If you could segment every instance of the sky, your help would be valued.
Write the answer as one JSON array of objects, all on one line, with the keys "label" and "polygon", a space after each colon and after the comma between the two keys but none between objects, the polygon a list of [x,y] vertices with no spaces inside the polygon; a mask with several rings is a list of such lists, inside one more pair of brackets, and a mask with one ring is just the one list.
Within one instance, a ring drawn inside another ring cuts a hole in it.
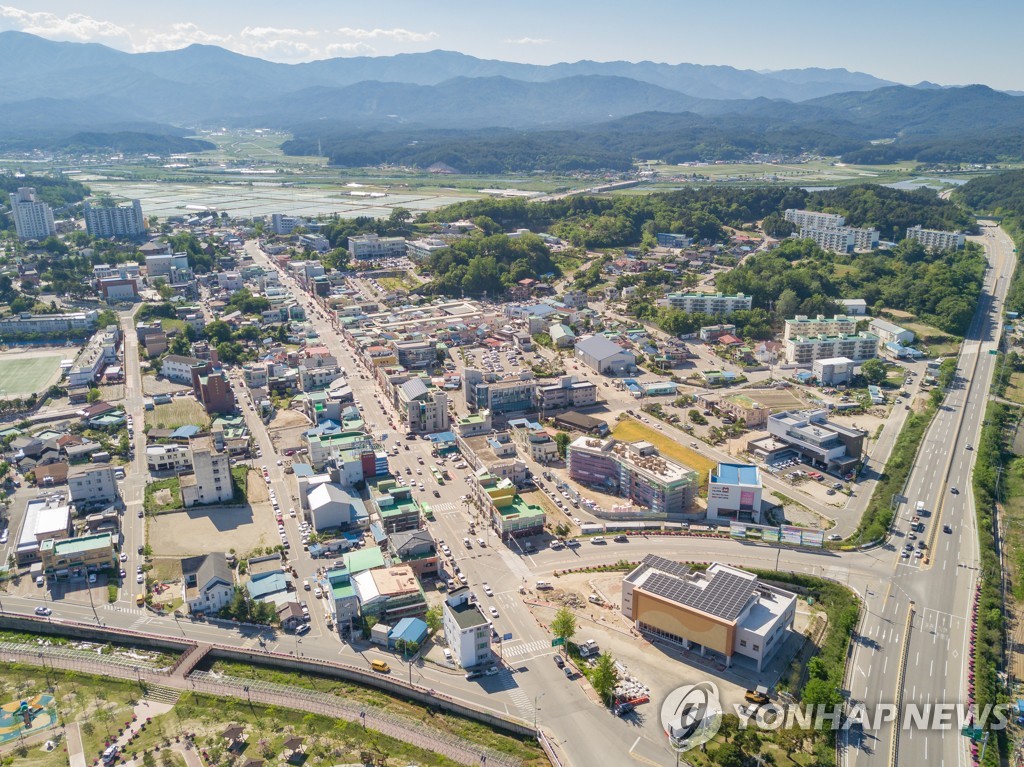
[{"label": "sky", "polygon": [[383,55],[444,49],[479,57],[542,64],[589,59],[727,65],[742,69],[769,70],[810,67],[847,68],[910,85],[925,80],[945,84],[985,83],[995,88],[1024,90],[1024,48],[1017,40],[1024,18],[1024,4],[1018,0],[848,0],[615,0],[327,0],[173,0],[14,0],[15,5],[0,4],[0,30],[21,30],[54,40],[95,42],[131,52],[175,49],[194,43],[218,45],[237,52],[288,63],[340,56]]}]

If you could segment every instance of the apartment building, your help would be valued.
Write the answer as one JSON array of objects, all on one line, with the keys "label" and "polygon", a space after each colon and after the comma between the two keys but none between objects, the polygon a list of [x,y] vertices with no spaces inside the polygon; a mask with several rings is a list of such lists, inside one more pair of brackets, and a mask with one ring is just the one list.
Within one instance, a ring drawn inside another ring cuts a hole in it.
[{"label": "apartment building", "polygon": [[140,200],[135,199],[125,206],[107,205],[95,205],[89,202],[84,204],[84,214],[87,232],[90,236],[107,239],[118,237],[134,238],[145,236],[146,232],[146,223],[143,213]]},{"label": "apartment building", "polygon": [[348,249],[352,258],[359,260],[371,260],[397,258],[405,258],[407,251],[407,244],[404,237],[381,237],[375,234],[366,234],[348,238]]},{"label": "apartment building", "polygon": [[878,231],[872,228],[840,227],[831,228],[809,227],[804,226],[799,231],[799,237],[803,239],[811,239],[822,249],[835,252],[851,253],[857,250],[868,250],[878,247],[879,235]]},{"label": "apartment building", "polygon": [[689,313],[701,313],[711,315],[725,315],[738,311],[751,309],[752,297],[739,293],[732,295],[724,295],[720,293],[670,293],[664,298],[658,300],[656,304]]},{"label": "apartment building", "polygon": [[226,414],[235,412],[235,403],[234,394],[226,373],[222,370],[215,370],[203,375],[195,375],[193,385],[197,398],[209,414]]},{"label": "apartment building", "polygon": [[68,470],[67,483],[72,501],[82,507],[99,504],[113,503],[118,497],[118,490],[114,474],[114,468],[110,463],[88,464],[71,466]]},{"label": "apartment building", "polygon": [[21,187],[15,192],[10,193],[11,215],[13,219],[18,237],[23,240],[42,240],[55,235],[56,231],[52,210],[48,205],[37,198],[35,188]]},{"label": "apartment building", "polygon": [[796,209],[787,209],[784,214],[784,219],[799,228],[807,227],[823,229],[834,229],[845,225],[845,218],[841,215]]},{"label": "apartment building", "polygon": [[830,318],[820,314],[812,318],[805,315],[797,315],[792,319],[785,320],[784,339],[800,336],[841,335],[848,335],[856,333],[857,325],[857,318],[843,315],[836,315]]},{"label": "apartment building", "polygon": [[570,478],[581,483],[611,491],[657,513],[668,514],[686,513],[696,498],[698,475],[696,471],[660,456],[656,448],[648,442],[623,443],[613,439],[603,440],[590,437],[580,437],[569,445],[567,461]]},{"label": "apartment building", "polygon": [[854,335],[820,336],[797,336],[784,341],[785,358],[791,363],[802,365],[811,365],[815,360],[838,357],[846,357],[856,362],[862,362],[876,357],[878,353],[879,337],[866,331]]},{"label": "apartment building", "polygon": [[964,233],[957,231],[956,232],[925,229],[921,226],[917,225],[906,230],[906,238],[919,241],[927,248],[938,250],[949,250],[962,248],[966,241]]},{"label": "apartment building", "polygon": [[303,218],[277,213],[271,214],[271,229],[275,235],[286,235],[291,234],[294,229],[305,226],[306,222]]},{"label": "apartment building", "polygon": [[192,456],[192,473],[181,474],[179,478],[183,503],[186,508],[198,505],[220,504],[229,502],[233,499],[234,489],[230,469],[229,457],[227,453],[216,450],[212,437],[206,436],[190,440],[189,449]]},{"label": "apartment building", "polygon": [[490,640],[491,630],[489,622],[480,609],[476,601],[470,601],[470,591],[466,586],[449,592],[443,604],[443,626],[447,643],[457,665],[463,668],[472,668],[488,662],[492,659]]},{"label": "apartment building", "polygon": [[192,461],[191,452],[188,447],[181,445],[167,444],[147,445],[145,454],[148,471],[155,474],[188,471],[192,469]]}]

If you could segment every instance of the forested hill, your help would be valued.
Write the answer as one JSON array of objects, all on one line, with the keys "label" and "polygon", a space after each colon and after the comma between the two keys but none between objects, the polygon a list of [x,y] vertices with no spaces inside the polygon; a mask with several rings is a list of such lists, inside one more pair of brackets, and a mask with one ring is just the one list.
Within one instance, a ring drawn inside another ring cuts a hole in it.
[{"label": "forested hill", "polygon": [[[668,193],[623,197],[598,197],[574,196],[548,202],[530,202],[517,199],[484,199],[458,203],[423,214],[421,221],[479,220],[486,231],[510,231],[519,228],[550,232],[576,246],[592,248],[617,247],[653,242],[656,232],[680,232],[700,240],[719,241],[724,238],[724,226],[739,227],[770,218],[780,226],[782,213],[788,208],[806,208],[843,214],[851,226],[875,226],[884,238],[902,241],[907,227],[920,224],[928,228],[974,231],[974,219],[956,204],[940,198],[933,190],[923,189],[910,192],[866,184],[813,193],[797,187],[694,187]],[[781,227],[783,237],[793,229]]]},{"label": "forested hill", "polygon": [[[23,176],[5,175],[0,175],[0,191],[5,199],[11,193],[22,187],[31,187],[36,189],[37,196],[52,207],[61,208],[82,201],[91,193],[89,188],[80,182],[66,177],[57,177],[30,175]],[[8,200],[4,199],[2,203],[7,204]]]}]

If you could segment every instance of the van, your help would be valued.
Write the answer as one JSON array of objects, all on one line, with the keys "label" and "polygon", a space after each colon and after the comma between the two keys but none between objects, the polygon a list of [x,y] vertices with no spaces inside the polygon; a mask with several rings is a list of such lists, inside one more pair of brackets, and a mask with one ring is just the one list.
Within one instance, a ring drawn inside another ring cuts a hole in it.
[{"label": "van", "polygon": [[551,583],[543,580],[536,581],[535,588],[538,590],[549,590],[553,588]]},{"label": "van", "polygon": [[136,605],[140,607],[144,605],[145,601],[145,595],[142,593],[137,594],[135,599]]},{"label": "van", "polygon": [[119,750],[117,745],[111,745],[103,752],[102,757],[104,764],[112,764],[116,758]]},{"label": "van", "polygon": [[387,662],[380,660],[371,660],[371,666],[372,670],[379,673],[390,673],[391,670],[389,665]]}]

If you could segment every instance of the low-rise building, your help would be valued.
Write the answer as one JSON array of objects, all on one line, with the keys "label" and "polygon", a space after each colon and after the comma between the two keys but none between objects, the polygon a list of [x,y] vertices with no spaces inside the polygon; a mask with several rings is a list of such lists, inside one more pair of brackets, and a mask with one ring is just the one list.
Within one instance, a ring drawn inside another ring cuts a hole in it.
[{"label": "low-rise building", "polygon": [[308,506],[313,527],[318,532],[330,529],[342,529],[357,525],[368,517],[362,498],[339,485],[325,482],[314,485],[308,493]]},{"label": "low-rise building", "polygon": [[192,459],[191,452],[187,446],[172,444],[158,444],[146,446],[146,454],[147,469],[152,473],[177,473],[192,470]]},{"label": "low-rise building", "polygon": [[575,376],[563,376],[555,382],[548,384],[538,384],[535,390],[536,409],[541,413],[541,417],[568,408],[582,408],[596,404],[598,397],[598,388],[596,384],[590,381],[580,379]]},{"label": "low-rise building", "polygon": [[108,463],[90,464],[70,466],[68,472],[67,481],[71,500],[81,507],[111,503],[118,499],[118,490],[114,474],[114,467]]},{"label": "low-rise building", "polygon": [[420,506],[413,497],[411,488],[399,485],[393,480],[383,480],[377,484],[378,494],[374,494],[372,501],[375,510],[381,521],[384,531],[389,534],[419,529],[422,523]]},{"label": "low-rise building", "polygon": [[199,366],[208,369],[204,361],[194,357],[187,357],[176,355],[168,355],[161,362],[160,372],[162,376],[171,381],[178,383],[191,385],[193,381],[193,368]]},{"label": "low-rise building", "polygon": [[352,259],[363,260],[376,260],[383,259],[404,258],[407,253],[407,245],[405,237],[381,237],[375,234],[366,234],[348,238],[348,249]]},{"label": "low-rise building", "polygon": [[558,460],[558,453],[557,446],[554,440],[540,424],[526,419],[513,419],[508,422],[512,440],[523,454],[540,463],[546,463]]},{"label": "low-rise building", "polygon": [[352,582],[360,603],[360,613],[364,618],[370,617],[391,625],[404,618],[425,615],[427,608],[426,600],[421,586],[411,567],[404,565],[391,565],[393,566],[376,568],[352,575]]},{"label": "low-rise building", "polygon": [[847,384],[853,379],[856,363],[847,357],[836,357],[815,360],[812,366],[813,375],[822,386],[835,386]]},{"label": "low-rise building", "polygon": [[416,529],[391,534],[388,541],[392,560],[409,566],[419,578],[436,577],[440,571],[440,563],[435,542],[429,531],[425,529]]},{"label": "low-rise building", "polygon": [[878,336],[882,344],[896,343],[905,346],[913,343],[915,338],[914,332],[892,323],[885,320],[876,318],[871,320],[869,327],[870,332]]},{"label": "low-rise building", "polygon": [[40,559],[43,571],[48,578],[67,578],[76,575],[83,575],[87,572],[97,572],[103,569],[114,566],[116,561],[114,536],[108,532],[73,538],[49,539],[43,541],[40,546]]},{"label": "low-rise building", "polygon": [[18,565],[22,566],[40,561],[40,546],[47,539],[63,539],[68,537],[72,528],[71,521],[76,512],[74,505],[66,503],[64,495],[52,495],[31,499],[26,505],[24,519],[15,552]]},{"label": "low-rise building", "polygon": [[470,601],[470,592],[468,588],[459,588],[449,593],[443,603],[442,623],[447,643],[455,662],[462,668],[472,668],[489,662],[492,658],[490,639],[491,628],[487,619],[480,610],[477,603]]},{"label": "low-rise building", "polygon": [[451,425],[448,409],[448,398],[445,392],[428,385],[427,381],[420,377],[413,377],[397,387],[397,404],[400,416],[409,432],[416,434],[430,434],[447,431]]},{"label": "low-rise building", "polygon": [[230,603],[234,595],[234,584],[232,571],[227,563],[225,552],[217,552],[205,555],[185,558],[181,560],[181,566],[183,578],[183,601],[191,614],[216,614]]},{"label": "low-rise building", "polygon": [[709,478],[707,509],[707,520],[731,521],[736,520],[760,524],[762,507],[762,486],[760,472],[756,465],[725,463],[719,463],[717,468]]},{"label": "low-rise building", "polygon": [[699,649],[701,655],[721,658],[730,667],[736,654],[749,658],[760,672],[765,662],[773,657],[786,642],[792,630],[796,609],[796,595],[763,582],[750,573],[715,562],[703,572],[690,569],[685,565],[653,555],[647,555],[641,563],[622,580],[621,611],[646,636],[677,644],[688,650]]},{"label": "low-rise building", "polygon": [[769,444],[760,444],[761,440],[752,440],[748,445],[748,450],[756,456],[769,458],[771,453],[786,451],[799,454],[802,459],[844,475],[851,471],[862,458],[866,432],[828,421],[826,410],[814,410],[781,412],[770,416],[768,420]]},{"label": "low-rise building", "polygon": [[618,345],[602,335],[593,335],[577,341],[574,351],[574,356],[581,362],[600,374],[622,375],[633,371],[636,367],[636,357],[633,352]]}]

